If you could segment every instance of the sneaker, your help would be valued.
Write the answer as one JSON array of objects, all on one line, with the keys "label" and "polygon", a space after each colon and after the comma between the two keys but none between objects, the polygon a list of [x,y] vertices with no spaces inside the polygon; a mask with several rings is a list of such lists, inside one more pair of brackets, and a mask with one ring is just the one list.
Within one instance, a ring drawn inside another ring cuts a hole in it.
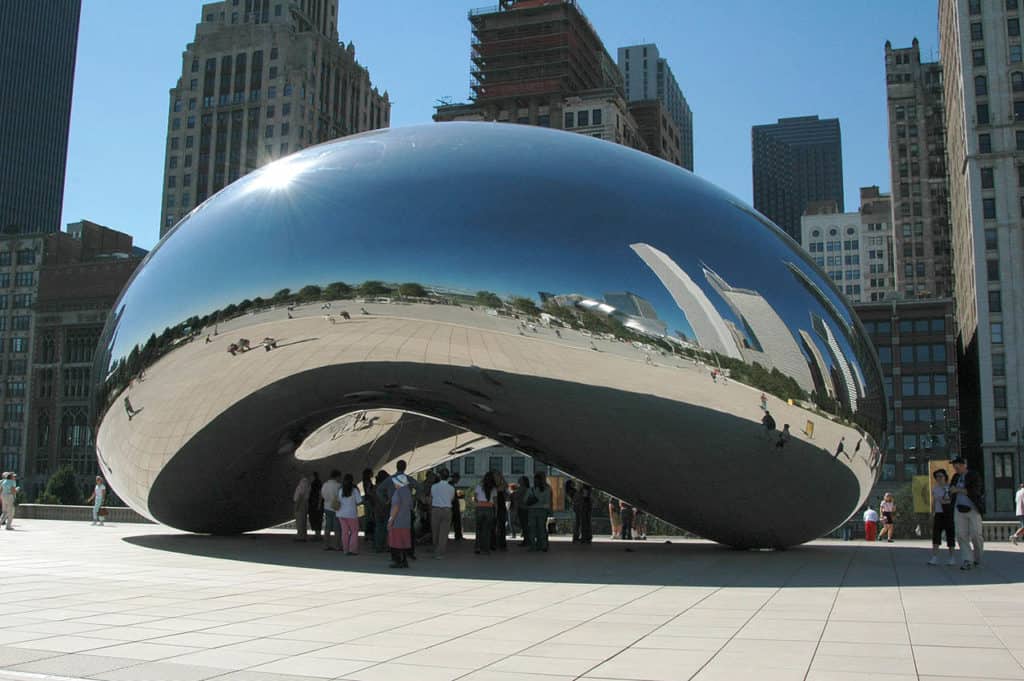
[{"label": "sneaker", "polygon": [[982,567],[980,563],[978,561],[974,561],[973,564],[973,568],[978,569],[979,569]]},{"label": "sneaker", "polygon": [[950,566],[951,567],[956,565],[956,559],[952,557],[951,556],[947,562],[946,561],[946,566]]},{"label": "sneaker", "polygon": [[934,566],[938,564],[938,560],[936,556],[934,556],[926,563],[930,566]]},{"label": "sneaker", "polygon": [[960,569],[962,571],[967,571],[971,569],[972,565],[973,564],[969,561],[965,561],[961,564]]}]

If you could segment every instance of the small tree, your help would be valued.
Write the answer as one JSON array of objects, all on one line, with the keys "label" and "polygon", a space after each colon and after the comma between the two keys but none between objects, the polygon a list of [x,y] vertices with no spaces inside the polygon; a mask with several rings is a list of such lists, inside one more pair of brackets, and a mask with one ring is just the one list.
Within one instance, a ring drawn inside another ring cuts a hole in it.
[{"label": "small tree", "polygon": [[307,285],[301,288],[298,294],[299,299],[306,301],[319,299],[322,291],[320,286],[316,285]]},{"label": "small tree", "polygon": [[500,298],[495,293],[488,291],[478,291],[475,298],[477,304],[487,307],[498,309],[504,306]]},{"label": "small tree", "polygon": [[352,287],[343,282],[332,282],[327,285],[324,290],[324,296],[329,299],[338,299],[351,297],[352,293]]},{"label": "small tree", "polygon": [[63,465],[49,479],[43,493],[38,499],[39,503],[45,503],[69,505],[78,505],[82,503],[81,491],[73,469],[70,465]]},{"label": "small tree", "polygon": [[534,316],[539,316],[540,310],[534,302],[534,301],[529,298],[523,297],[513,297],[510,301],[513,308],[523,313]]},{"label": "small tree", "polygon": [[391,289],[389,288],[380,281],[374,280],[370,280],[362,283],[359,287],[359,294],[365,297],[372,296],[383,296],[391,294]]},{"label": "small tree", "polygon": [[398,291],[400,296],[410,298],[423,298],[428,296],[426,289],[421,285],[417,283],[404,283],[399,286]]},{"label": "small tree", "polygon": [[291,294],[291,290],[288,288],[283,288],[275,293],[272,300],[276,303],[284,302],[290,298]]}]

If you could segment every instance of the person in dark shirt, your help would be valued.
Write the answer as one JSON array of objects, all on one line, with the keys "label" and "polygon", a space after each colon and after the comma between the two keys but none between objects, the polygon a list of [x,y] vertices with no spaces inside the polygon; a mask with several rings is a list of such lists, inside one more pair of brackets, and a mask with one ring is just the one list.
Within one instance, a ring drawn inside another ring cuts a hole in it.
[{"label": "person in dark shirt", "polygon": [[314,534],[313,541],[319,541],[321,537],[321,533],[324,516],[323,509],[323,500],[321,496],[322,481],[319,477],[318,473],[314,472],[311,482],[308,506],[309,527],[313,530]]}]

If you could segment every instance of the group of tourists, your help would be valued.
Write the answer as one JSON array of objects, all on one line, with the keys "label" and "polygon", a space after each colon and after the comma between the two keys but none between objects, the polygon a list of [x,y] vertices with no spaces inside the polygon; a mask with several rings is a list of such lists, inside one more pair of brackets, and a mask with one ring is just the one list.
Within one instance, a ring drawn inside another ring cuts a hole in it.
[{"label": "group of tourists", "polygon": [[[316,473],[300,478],[293,495],[297,541],[307,541],[311,529],[315,540],[323,539],[325,551],[339,551],[349,556],[359,554],[361,528],[364,541],[370,543],[374,552],[390,552],[392,568],[409,568],[409,560],[416,560],[416,544],[431,545],[434,559],[444,559],[450,534],[458,541],[462,541],[461,500],[466,495],[456,488],[460,477],[444,468],[428,472],[422,482],[406,474],[406,461],[399,460],[394,474],[366,469],[358,483],[352,474],[333,470],[325,482]],[[541,553],[548,550],[548,521],[552,508],[552,490],[544,473],[536,472],[532,481],[524,475],[515,484],[508,484],[499,472],[491,471],[485,474],[473,491],[476,528],[474,552],[483,556],[507,548],[508,533],[521,535],[520,545]],[[577,521],[578,541],[591,541],[588,513]],[[592,492],[585,484],[579,492],[573,488],[573,498],[579,497],[580,508]]]},{"label": "group of tourists", "polygon": [[[957,565],[956,548],[959,543],[960,559],[960,569],[965,571],[981,567],[984,547],[982,513],[984,506],[982,477],[978,472],[969,470],[966,459],[957,455],[951,462],[955,472],[951,479],[945,469],[936,469],[932,475],[931,502],[933,519],[932,528],[932,555],[927,565],[938,565],[943,537],[948,553],[947,567]],[[893,493],[886,492],[877,511],[869,507],[864,510],[865,538],[870,541],[885,539],[892,543],[897,509]],[[1011,538],[1015,544],[1024,533],[1024,484],[1017,495],[1017,510],[1021,528]],[[877,531],[881,520],[881,532]]]}]

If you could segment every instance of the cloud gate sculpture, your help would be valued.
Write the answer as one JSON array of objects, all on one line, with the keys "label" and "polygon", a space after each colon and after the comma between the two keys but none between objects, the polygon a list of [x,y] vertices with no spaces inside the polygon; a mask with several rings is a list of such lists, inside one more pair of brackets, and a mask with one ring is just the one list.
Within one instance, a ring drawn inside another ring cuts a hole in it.
[{"label": "cloud gate sculpture", "polygon": [[[301,151],[249,174],[212,197],[180,222],[144,261],[114,308],[97,352],[98,452],[102,470],[128,505],[158,522],[193,532],[232,533],[269,527],[291,517],[293,487],[302,472],[380,468],[403,456],[420,470],[494,443],[507,445],[698,535],[737,547],[784,547],[815,538],[841,524],[863,503],[880,467],[886,408],[878,362],[856,317],[826,275],[779,229],[739,200],[684,170],[641,152],[576,134],[511,124],[447,123],[367,133]],[[777,428],[764,426],[765,406]]]}]

